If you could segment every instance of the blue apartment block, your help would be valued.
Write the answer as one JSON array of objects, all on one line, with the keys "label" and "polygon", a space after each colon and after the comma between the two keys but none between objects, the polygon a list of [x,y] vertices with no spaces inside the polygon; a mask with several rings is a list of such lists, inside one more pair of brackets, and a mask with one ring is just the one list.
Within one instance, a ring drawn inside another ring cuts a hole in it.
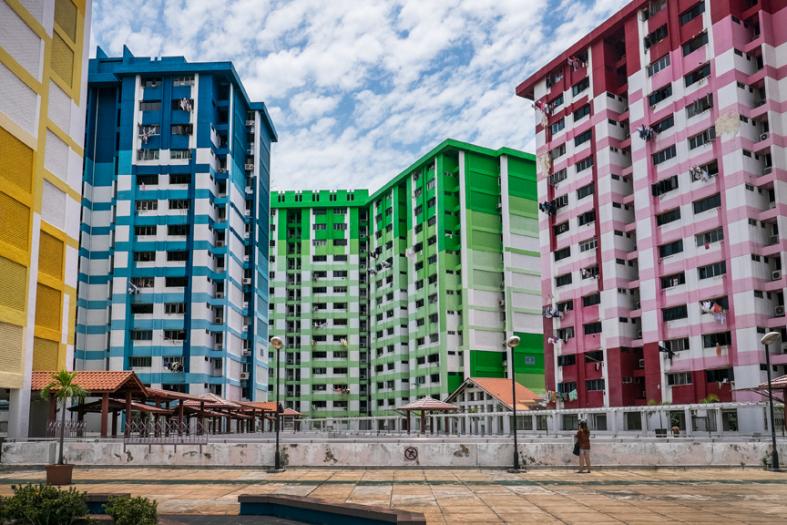
[{"label": "blue apartment block", "polygon": [[125,49],[122,57],[109,57],[99,48],[89,67],[75,359],[77,370],[134,370],[147,385],[196,394],[213,393],[232,400],[265,400],[267,390],[269,187],[270,147],[278,138],[264,103],[250,101],[231,62],[190,63],[182,57],[138,58]]}]

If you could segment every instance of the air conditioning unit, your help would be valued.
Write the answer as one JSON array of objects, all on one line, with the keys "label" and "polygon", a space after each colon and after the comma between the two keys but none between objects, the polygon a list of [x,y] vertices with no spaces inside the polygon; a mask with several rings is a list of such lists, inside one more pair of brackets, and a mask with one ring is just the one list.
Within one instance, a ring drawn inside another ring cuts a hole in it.
[{"label": "air conditioning unit", "polygon": [[243,302],[243,309],[248,309],[249,305],[249,303],[247,302]]},{"label": "air conditioning unit", "polygon": [[246,120],[246,125],[249,126],[254,126],[255,121],[252,119],[248,120]]},{"label": "air conditioning unit", "polygon": [[760,141],[763,141],[768,139],[769,135],[769,133],[765,132],[761,134],[759,138],[760,138]]},{"label": "air conditioning unit", "polygon": [[223,240],[216,240],[215,243],[216,247],[223,247],[225,243],[225,241]]},{"label": "air conditioning unit", "polygon": [[781,270],[773,270],[771,276],[771,280],[776,281],[776,280],[780,280],[782,276],[782,274]]},{"label": "air conditioning unit", "polygon": [[763,168],[763,175],[766,175],[771,173],[772,172],[772,168],[771,166],[767,166]]},{"label": "air conditioning unit", "polygon": [[223,299],[224,297],[224,293],[222,292],[216,292],[215,297],[218,299]]},{"label": "air conditioning unit", "polygon": [[622,383],[625,384],[629,384],[633,383],[633,377],[629,376],[624,376],[622,379]]},{"label": "air conditioning unit", "polygon": [[254,168],[254,164],[252,163],[245,163],[244,165],[244,169],[247,171],[252,171]]},{"label": "air conditioning unit", "polygon": [[249,277],[244,277],[243,280],[243,284],[246,285],[250,285],[251,283],[251,278]]},{"label": "air conditioning unit", "polygon": [[778,316],[783,316],[785,312],[785,307],[782,305],[778,306],[776,306],[775,311],[775,315]]},{"label": "air conditioning unit", "polygon": [[214,324],[222,324],[223,322],[223,321],[222,317],[215,317],[214,320]]},{"label": "air conditioning unit", "polygon": [[214,345],[214,349],[217,350],[223,350],[223,343],[215,343]]},{"label": "air conditioning unit", "polygon": [[644,369],[645,367],[645,360],[643,359],[639,359],[638,363],[638,367],[641,369]]},{"label": "air conditioning unit", "polygon": [[242,352],[242,356],[247,357],[251,355],[251,351],[247,350],[245,350]]},{"label": "air conditioning unit", "polygon": [[779,236],[777,235],[771,235],[769,238],[769,243],[772,244],[777,244],[779,241]]},{"label": "air conditioning unit", "polygon": [[241,372],[240,375],[240,379],[243,380],[248,380],[249,378],[249,373],[247,372]]},{"label": "air conditioning unit", "polygon": [[498,302],[498,304],[500,307],[504,307],[505,305],[505,301],[504,299],[500,299]]}]

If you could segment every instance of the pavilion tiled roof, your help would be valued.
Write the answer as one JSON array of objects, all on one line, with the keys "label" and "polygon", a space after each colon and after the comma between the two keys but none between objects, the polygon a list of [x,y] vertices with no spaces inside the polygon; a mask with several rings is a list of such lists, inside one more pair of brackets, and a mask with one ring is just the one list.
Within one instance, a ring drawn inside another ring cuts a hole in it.
[{"label": "pavilion tiled roof", "polygon": [[[512,394],[512,380],[507,378],[467,378],[464,384],[471,383],[483,390],[496,399],[508,409],[512,408],[513,401]],[[542,399],[531,390],[517,382],[516,386],[517,410],[527,410]],[[454,396],[453,392],[449,398],[449,400]]]},{"label": "pavilion tiled roof", "polygon": [[[77,371],[75,378],[75,383],[90,393],[112,393],[122,389],[127,386],[144,393],[145,389],[143,385],[132,371]],[[41,391],[52,382],[55,371],[34,371],[32,375],[31,391]]]},{"label": "pavilion tiled roof", "polygon": [[[276,405],[275,401],[260,402],[259,401],[255,402],[238,402],[243,406],[249,408],[253,408],[257,410],[274,413],[275,415],[276,409]],[[296,410],[289,408],[285,408],[282,414],[284,416],[299,416],[302,414]]]},{"label": "pavilion tiled roof", "polygon": [[425,397],[418,400],[398,408],[399,411],[453,411],[458,410],[458,406],[428,397]]}]

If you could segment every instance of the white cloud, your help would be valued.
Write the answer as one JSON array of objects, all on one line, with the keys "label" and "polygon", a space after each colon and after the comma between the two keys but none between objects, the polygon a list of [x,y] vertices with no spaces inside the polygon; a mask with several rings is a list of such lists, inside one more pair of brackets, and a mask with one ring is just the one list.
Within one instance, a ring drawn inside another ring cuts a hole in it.
[{"label": "white cloud", "polygon": [[[108,53],[119,54],[125,42],[136,55],[184,54],[189,60],[232,60],[251,97],[267,103],[281,140],[273,148],[272,185],[276,189],[378,187],[448,136],[493,148],[507,146],[531,151],[534,145],[534,115],[529,103],[513,94],[517,83],[624,5],[628,0],[443,0],[437,3],[420,0],[240,0],[218,3],[213,0],[142,0],[123,2],[96,0],[91,41],[102,45]],[[558,8],[564,14],[558,23],[553,23]]]}]

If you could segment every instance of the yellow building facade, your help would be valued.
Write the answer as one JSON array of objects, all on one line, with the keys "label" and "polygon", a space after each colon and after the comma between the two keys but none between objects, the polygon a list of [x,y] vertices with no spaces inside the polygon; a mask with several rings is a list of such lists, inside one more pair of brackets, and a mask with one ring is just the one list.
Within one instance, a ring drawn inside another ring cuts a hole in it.
[{"label": "yellow building facade", "polygon": [[5,421],[0,420],[0,432],[6,424],[8,437],[22,437],[28,434],[31,371],[70,368],[73,360],[83,149],[86,98],[87,52],[89,42],[90,2],[85,0],[0,0],[0,395],[8,401]]}]

